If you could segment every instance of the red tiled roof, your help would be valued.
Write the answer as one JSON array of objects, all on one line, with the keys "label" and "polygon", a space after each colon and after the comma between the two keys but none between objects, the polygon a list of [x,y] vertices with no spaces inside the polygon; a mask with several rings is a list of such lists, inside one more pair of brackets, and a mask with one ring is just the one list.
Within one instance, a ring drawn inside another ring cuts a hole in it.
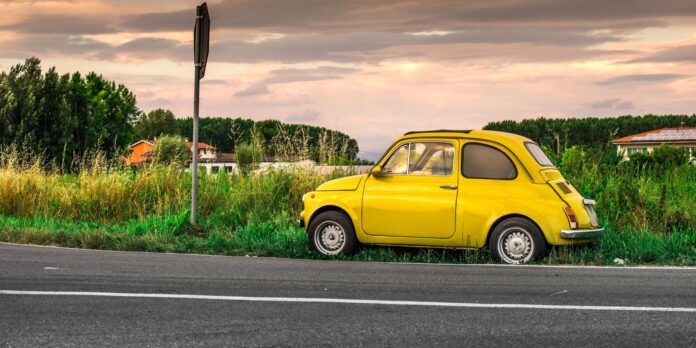
[{"label": "red tiled roof", "polygon": [[218,153],[218,158],[232,159],[236,159],[236,155],[232,153]]},{"label": "red tiled roof", "polygon": [[148,140],[146,140],[142,139],[144,140],[139,140],[139,141],[129,146],[130,147],[132,148],[133,147],[141,143],[146,143],[152,145],[154,145],[154,143]]},{"label": "red tiled roof", "polygon": [[682,127],[678,128],[667,128],[659,129],[627,136],[613,140],[612,143],[616,144],[623,143],[650,142],[662,143],[665,142],[673,142],[696,141],[696,127]]},{"label": "red tiled roof", "polygon": [[[215,147],[202,142],[198,142],[198,149],[214,149],[212,150],[218,149]],[[192,142],[186,142],[188,148],[191,148],[193,144]]]}]

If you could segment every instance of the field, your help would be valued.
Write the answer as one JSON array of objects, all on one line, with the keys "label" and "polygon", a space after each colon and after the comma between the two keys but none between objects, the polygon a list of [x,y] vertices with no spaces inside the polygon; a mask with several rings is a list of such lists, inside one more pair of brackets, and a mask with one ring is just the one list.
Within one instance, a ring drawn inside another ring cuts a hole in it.
[{"label": "field", "polygon": [[[152,165],[137,169],[125,168],[100,156],[85,160],[78,174],[63,173],[36,160],[20,159],[16,152],[6,151],[0,155],[0,241],[97,249],[307,258],[328,258],[309,251],[303,230],[294,226],[301,204],[301,196],[326,180],[351,173],[337,173],[325,176],[302,170],[271,171],[266,173],[241,175],[201,175],[199,193],[201,223],[195,228],[189,224],[190,174],[177,165]],[[618,257],[630,265],[658,264],[667,265],[696,265],[696,166],[687,164],[667,167],[635,166],[596,160],[579,148],[570,148],[557,162],[567,178],[586,196],[597,200],[599,219],[608,232],[591,246],[554,248],[541,263],[609,265]],[[488,251],[384,248],[366,247],[348,259],[382,261],[417,262],[492,263]]]}]

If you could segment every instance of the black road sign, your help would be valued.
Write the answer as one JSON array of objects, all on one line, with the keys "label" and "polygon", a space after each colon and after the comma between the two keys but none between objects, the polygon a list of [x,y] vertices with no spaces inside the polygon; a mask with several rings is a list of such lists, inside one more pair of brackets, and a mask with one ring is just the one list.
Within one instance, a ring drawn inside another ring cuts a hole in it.
[{"label": "black road sign", "polygon": [[205,74],[205,69],[208,57],[209,48],[210,20],[206,2],[196,7],[196,18],[194,32],[194,63],[201,68],[199,78],[203,78]]}]

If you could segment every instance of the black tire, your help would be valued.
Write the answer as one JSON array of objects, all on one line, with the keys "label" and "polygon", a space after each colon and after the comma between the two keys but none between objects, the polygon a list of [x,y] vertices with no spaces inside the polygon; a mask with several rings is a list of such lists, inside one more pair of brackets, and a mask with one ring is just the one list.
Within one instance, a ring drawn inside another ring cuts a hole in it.
[{"label": "black tire", "polygon": [[353,254],[357,251],[358,243],[351,219],[346,214],[335,211],[327,211],[321,213],[312,220],[308,228],[308,239],[309,243],[314,250],[326,255],[337,255],[341,253],[348,256]]},{"label": "black tire", "polygon": [[494,258],[509,264],[516,264],[525,263],[531,260],[537,260],[542,258],[546,255],[547,243],[542,233],[537,226],[528,219],[517,217],[513,217],[505,220],[498,224],[492,232],[489,242],[489,247]]}]

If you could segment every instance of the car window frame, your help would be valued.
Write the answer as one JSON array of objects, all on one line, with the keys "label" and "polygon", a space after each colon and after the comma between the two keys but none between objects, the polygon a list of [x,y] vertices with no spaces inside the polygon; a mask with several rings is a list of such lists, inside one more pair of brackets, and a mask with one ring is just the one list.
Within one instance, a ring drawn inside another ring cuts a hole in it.
[{"label": "car window frame", "polygon": [[[409,141],[405,141],[397,144],[392,147],[392,151],[387,155],[385,160],[381,162],[380,167],[384,168],[385,164],[389,162],[399,148],[400,148],[404,145],[409,145],[407,160],[407,173],[402,174],[400,173],[381,173],[385,176],[398,176],[421,177],[436,177],[445,178],[453,176],[455,173],[455,164],[457,155],[456,153],[457,147],[455,143],[451,141],[447,140],[424,140],[410,139]],[[451,145],[454,151],[455,151],[453,160],[451,173],[447,175],[413,175],[408,172],[410,169],[410,144],[414,143],[432,143],[447,144]]]},{"label": "car window frame", "polygon": [[[498,180],[509,181],[516,180],[519,176],[519,170],[517,166],[510,156],[504,151],[496,146],[480,142],[474,141],[470,141],[463,144],[461,148],[460,165],[460,171],[462,176],[467,179],[490,180]],[[512,165],[515,171],[514,177],[510,178],[501,178],[479,177],[471,177],[467,176],[464,172],[464,166],[465,162],[464,149],[468,145],[478,145],[488,147],[498,151],[503,154]]]}]

